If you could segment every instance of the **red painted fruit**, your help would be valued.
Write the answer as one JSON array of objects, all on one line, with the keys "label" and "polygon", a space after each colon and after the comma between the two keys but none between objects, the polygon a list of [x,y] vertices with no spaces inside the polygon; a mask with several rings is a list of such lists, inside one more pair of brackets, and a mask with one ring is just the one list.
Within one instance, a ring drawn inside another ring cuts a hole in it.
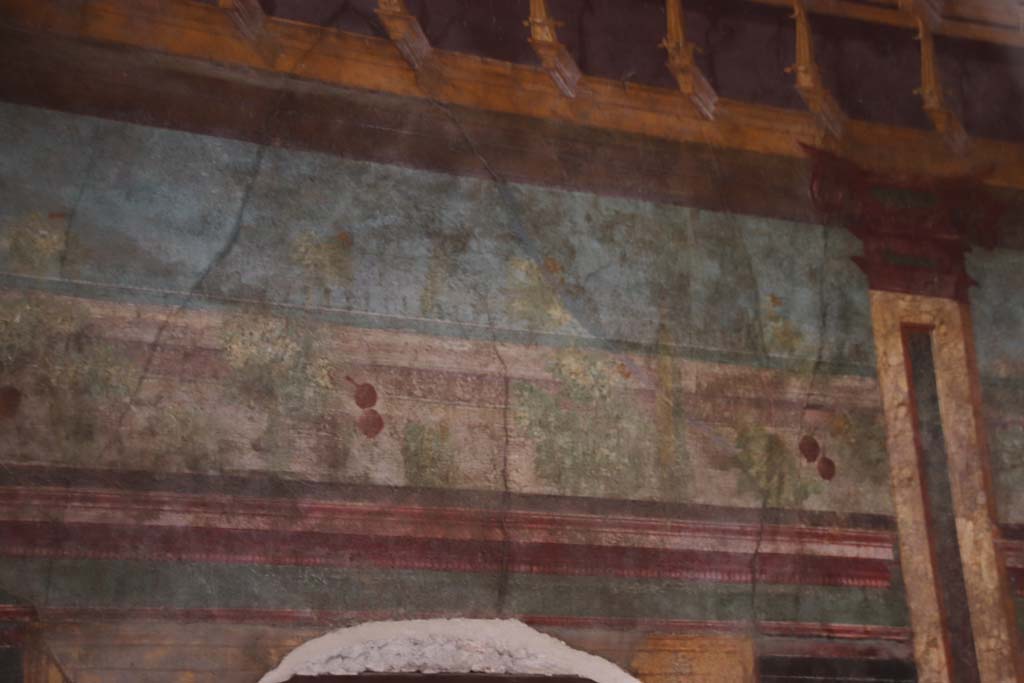
[{"label": "red painted fruit", "polygon": [[384,424],[382,416],[375,409],[366,409],[357,420],[357,426],[364,436],[370,438],[374,438],[382,431]]},{"label": "red painted fruit", "polygon": [[377,393],[373,385],[369,383],[358,383],[350,377],[346,376],[346,380],[355,385],[355,391],[354,398],[357,406],[364,409],[370,408],[374,407],[377,401]]},{"label": "red painted fruit", "polygon": [[820,446],[817,440],[812,435],[806,435],[801,438],[798,447],[801,453],[808,462],[815,462],[818,458],[820,454]]},{"label": "red painted fruit", "polygon": [[822,479],[828,481],[832,480],[836,473],[836,466],[833,460],[826,456],[819,459],[817,465],[818,472]]}]

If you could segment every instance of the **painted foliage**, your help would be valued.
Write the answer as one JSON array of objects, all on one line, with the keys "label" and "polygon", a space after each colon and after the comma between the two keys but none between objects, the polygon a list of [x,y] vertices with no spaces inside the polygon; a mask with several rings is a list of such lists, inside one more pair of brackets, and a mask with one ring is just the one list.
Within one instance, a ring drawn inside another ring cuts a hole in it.
[{"label": "painted foliage", "polygon": [[[4,106],[3,208],[0,217],[3,364],[5,460],[168,471],[260,471],[300,479],[639,499],[886,513],[890,505],[865,286],[850,257],[859,248],[850,236],[821,227],[438,174]],[[984,374],[1000,374],[993,393],[1018,405],[1011,349],[981,343]],[[1012,483],[1021,455],[1013,421],[994,419],[996,466]],[[979,340],[1007,323],[982,295],[977,304]],[[1020,505],[1012,486],[1001,488],[1006,518],[1015,519]],[[983,291],[997,289],[1006,269],[993,268]],[[359,385],[371,387],[377,399],[360,406]],[[818,445],[813,459],[799,447],[808,437]]]},{"label": "painted foliage", "polygon": [[[8,460],[171,471],[265,471],[293,478],[412,486],[512,490],[586,496],[886,512],[888,506],[866,310],[848,239],[809,226],[455,177],[61,115],[4,107],[4,139],[9,143],[3,221],[3,383],[20,398],[3,424]],[[801,457],[796,443],[813,432],[835,468],[825,476]],[[360,408],[358,384],[370,386],[379,399]]]}]

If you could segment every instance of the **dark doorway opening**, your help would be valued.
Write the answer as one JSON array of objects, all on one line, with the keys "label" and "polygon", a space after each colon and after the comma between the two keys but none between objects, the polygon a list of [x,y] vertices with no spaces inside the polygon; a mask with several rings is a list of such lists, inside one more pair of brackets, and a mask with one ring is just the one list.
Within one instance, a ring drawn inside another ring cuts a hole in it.
[{"label": "dark doorway opening", "polygon": [[859,659],[769,656],[758,658],[759,680],[763,683],[915,683],[917,679],[914,663],[901,660],[887,659]]}]

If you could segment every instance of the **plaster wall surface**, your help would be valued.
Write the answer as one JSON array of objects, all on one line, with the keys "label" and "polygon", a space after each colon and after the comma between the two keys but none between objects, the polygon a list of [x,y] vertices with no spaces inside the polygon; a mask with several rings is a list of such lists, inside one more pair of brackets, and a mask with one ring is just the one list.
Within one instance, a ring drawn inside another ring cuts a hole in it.
[{"label": "plaster wall surface", "polygon": [[[0,459],[6,476],[35,477],[18,492],[66,496],[50,506],[8,506],[0,586],[49,614],[90,614],[300,620],[330,624],[429,615],[517,616],[590,627],[699,628],[699,624],[839,625],[905,639],[906,609],[892,550],[877,536],[893,531],[884,428],[875,373],[867,284],[850,259],[861,248],[850,235],[830,227],[442,174],[0,104]],[[971,254],[972,304],[1001,523],[1024,524],[1024,371],[1019,352],[1024,326],[1017,251],[996,250]],[[342,551],[313,536],[293,546],[252,536],[245,551],[197,536],[214,526],[255,533],[257,521],[219,496],[230,484],[235,495],[274,490],[271,528],[327,533],[309,510],[327,500],[371,508],[386,532],[344,519],[331,530],[348,538]],[[678,559],[658,566],[644,554],[596,564],[578,546],[679,551],[675,522],[723,523],[685,548],[732,561],[731,569],[677,575]],[[160,505],[130,507],[74,501],[67,472],[147,481]],[[531,564],[523,529],[560,510],[566,520],[591,507],[631,527],[529,531],[547,565]],[[786,545],[763,530],[770,513],[811,530]],[[849,582],[835,566],[866,559],[885,565],[880,573]],[[482,515],[478,528],[430,516],[432,507]],[[760,551],[781,554],[783,570],[758,583]],[[799,553],[824,555],[832,564],[812,576]],[[740,526],[752,534],[729,546],[717,537]],[[511,529],[506,515],[514,505],[530,522]],[[119,545],[104,525],[122,525],[126,541]],[[172,546],[166,535],[182,528],[192,535]]]}]

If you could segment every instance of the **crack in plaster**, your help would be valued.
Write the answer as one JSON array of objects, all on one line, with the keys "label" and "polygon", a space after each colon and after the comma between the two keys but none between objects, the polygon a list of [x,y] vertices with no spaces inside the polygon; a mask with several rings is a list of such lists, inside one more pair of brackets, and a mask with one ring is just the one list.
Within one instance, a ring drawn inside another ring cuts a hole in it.
[{"label": "crack in plaster", "polygon": [[502,412],[503,446],[501,472],[502,486],[502,514],[500,518],[500,528],[503,542],[502,546],[501,569],[496,601],[496,611],[498,615],[504,615],[509,589],[512,540],[507,521],[507,514],[511,492],[509,474],[509,455],[511,438],[510,423],[510,377],[507,362],[500,351],[496,338],[492,345],[495,356],[502,367],[503,381],[503,401]]},{"label": "crack in plaster", "polygon": [[155,333],[136,383],[130,394],[125,406],[116,420],[111,443],[119,438],[124,422],[130,414],[148,376],[167,329],[173,320],[187,308],[203,287],[207,279],[214,269],[222,263],[232,251],[240,236],[243,216],[252,194],[252,190],[261,171],[266,154],[267,146],[261,145],[258,149],[253,170],[248,179],[243,192],[231,231],[222,246],[204,268],[186,293],[184,300],[164,317]]},{"label": "crack in plaster", "polygon": [[93,136],[93,147],[83,172],[84,176],[77,195],[69,212],[66,221],[64,240],[64,247],[60,254],[58,264],[58,275],[62,280],[65,276],[67,258],[73,235],[73,228],[82,202],[90,186],[96,164],[99,158],[99,146],[95,138],[101,134],[101,128],[95,128]]},{"label": "crack in plaster", "polygon": [[[187,307],[194,297],[204,295],[203,289],[210,274],[230,255],[240,236],[243,216],[262,166],[269,145],[260,145],[254,169],[244,190],[232,230],[222,246],[199,275],[182,303],[164,318],[154,337],[137,383],[117,423],[115,438],[140,392],[167,328],[174,317]],[[515,198],[504,181],[480,152],[459,120],[448,107],[432,99],[431,101],[443,111],[459,130],[474,155],[478,158],[486,172],[495,183],[506,210],[509,215],[518,240],[528,253],[534,251],[519,217]],[[499,348],[495,336],[493,351],[502,368],[504,396],[503,415],[504,444],[501,477],[505,501],[510,493],[509,451],[510,437],[510,379],[508,365]],[[765,526],[766,495],[762,501],[758,537],[751,560],[751,615],[756,632],[757,620],[755,603],[758,585],[757,574]],[[507,590],[509,550],[510,542],[505,516],[507,504],[503,503],[501,526],[503,541],[502,582],[498,599],[499,613],[503,613]],[[808,401],[823,355],[825,323],[828,314],[827,303],[822,299],[822,329],[818,350],[807,391]],[[760,333],[760,351],[766,358],[765,330],[759,306],[754,306],[755,323]],[[268,115],[264,130],[268,132],[279,114],[286,92],[282,88],[279,100]],[[714,145],[709,145],[712,150],[712,169],[721,186],[723,181],[721,169],[714,151]],[[756,293],[760,300],[760,286],[751,264],[750,271]],[[319,44],[319,40],[296,62],[296,68],[307,58]],[[575,320],[582,323],[591,322],[580,311],[573,311]],[[750,264],[750,255],[740,233],[739,240]],[[494,332],[494,321],[488,310],[491,331]],[[572,308],[578,308],[574,302],[566,302]],[[84,191],[84,184],[78,199],[80,203]],[[824,293],[824,276],[822,275],[822,297]]]},{"label": "crack in plaster", "polygon": [[262,141],[258,146],[252,172],[248,178],[242,193],[232,229],[222,246],[199,274],[192,286],[188,289],[182,302],[168,313],[161,322],[155,333],[136,383],[115,423],[114,429],[107,448],[119,441],[124,422],[132,411],[149,373],[167,329],[172,321],[186,309],[197,296],[206,293],[201,291],[211,273],[230,255],[240,236],[243,224],[243,218],[272,140],[271,132],[281,112],[282,107],[289,92],[284,86],[295,78],[295,74],[312,54],[318,49],[329,32],[340,19],[340,10],[322,26],[316,39],[295,61],[291,68],[281,72],[275,102],[265,118],[259,134],[256,139]]},{"label": "crack in plaster", "polygon": [[[762,498],[758,516],[758,529],[754,548],[749,562],[750,584],[750,598],[749,603],[751,627],[751,639],[756,641],[760,632],[760,622],[757,606],[761,554],[766,528],[766,512],[771,491],[767,489],[762,492]],[[742,226],[733,221],[733,227],[737,235],[737,241],[742,249],[754,288],[755,299],[753,308],[755,325],[759,334],[758,341],[760,355],[767,366],[768,356],[766,332],[763,317],[760,309],[762,298],[761,288],[750,251],[744,238]],[[710,151],[711,170],[713,175],[717,180],[716,187],[719,193],[719,208],[730,216],[736,215],[729,210],[728,196],[723,189],[728,185],[719,160],[717,146],[703,133],[703,142]],[[769,408],[774,413],[774,400],[769,393]]]},{"label": "crack in plaster", "polygon": [[503,396],[501,408],[501,414],[503,436],[500,471],[501,492],[500,513],[498,525],[502,540],[501,547],[501,559],[495,605],[495,613],[501,617],[505,614],[511,571],[511,549],[512,539],[507,518],[510,505],[511,487],[510,481],[511,407],[511,381],[508,363],[501,352],[492,311],[486,296],[477,284],[463,281],[463,285],[474,293],[488,322],[487,328],[491,335],[491,349],[501,370]]}]

